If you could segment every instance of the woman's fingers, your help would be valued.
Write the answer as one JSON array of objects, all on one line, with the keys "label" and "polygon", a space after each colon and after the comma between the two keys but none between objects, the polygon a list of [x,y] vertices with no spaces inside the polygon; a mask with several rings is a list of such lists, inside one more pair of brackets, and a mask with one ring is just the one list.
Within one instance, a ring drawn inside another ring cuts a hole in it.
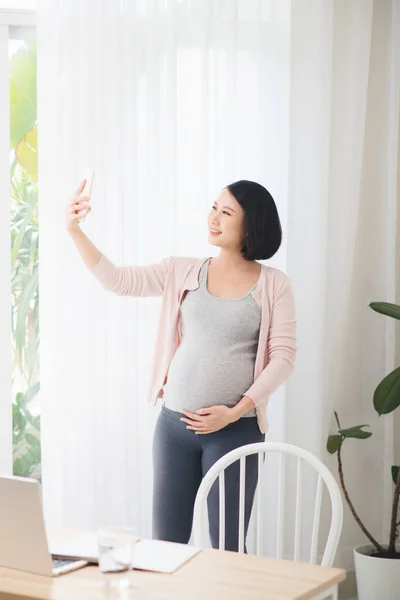
[{"label": "woman's fingers", "polygon": [[77,188],[75,193],[76,193],[77,196],[79,196],[83,190],[85,186],[87,180],[85,179],[83,179]]},{"label": "woman's fingers", "polygon": [[88,210],[84,211],[81,211],[74,213],[71,214],[70,217],[71,220],[78,220],[82,219],[90,212],[91,208],[89,206]]},{"label": "woman's fingers", "polygon": [[85,210],[90,207],[89,202],[84,200],[77,202],[71,202],[68,206],[68,211],[71,213],[75,212],[78,210]]},{"label": "woman's fingers", "polygon": [[73,198],[70,203],[71,207],[73,205],[78,205],[82,203],[88,203],[90,200],[90,196],[79,196]]},{"label": "woman's fingers", "polygon": [[206,421],[207,417],[202,417],[188,411],[183,411],[185,415],[190,415],[191,418],[181,418],[180,420],[185,423],[187,423],[186,429],[191,430],[200,435],[212,433],[214,431],[210,427],[210,423]]},{"label": "woman's fingers", "polygon": [[77,213],[75,212],[81,211],[85,211],[91,208],[89,204],[87,203],[83,203],[78,205],[77,204],[73,205],[69,205],[68,210],[70,214]]},{"label": "woman's fingers", "polygon": [[[201,416],[194,413],[190,413],[189,411],[184,410],[182,411],[185,416],[193,421],[203,421],[204,417]],[[183,420],[185,419],[180,419]]]},{"label": "woman's fingers", "polygon": [[90,212],[91,208],[92,207],[87,207],[86,209],[78,210],[70,210],[68,216],[71,218],[77,216],[84,216],[88,214]]},{"label": "woman's fingers", "polygon": [[205,425],[203,420],[201,419],[196,420],[192,419],[185,418],[181,418],[180,420],[190,425],[194,425],[199,426],[200,424]]},{"label": "woman's fingers", "polygon": [[80,214],[76,215],[72,215],[71,217],[71,221],[80,221],[85,218],[86,215],[83,215]]},{"label": "woman's fingers", "polygon": [[68,213],[71,214],[75,214],[78,212],[82,211],[86,211],[89,207],[88,205],[83,204],[81,205],[69,205],[68,208]]},{"label": "woman's fingers", "polygon": [[90,199],[90,196],[81,196],[86,184],[86,179],[83,179],[79,186],[77,188],[75,194],[67,205],[66,210],[66,223],[67,231],[77,231],[79,228],[79,223],[84,220],[91,210],[89,203]]},{"label": "woman's fingers", "polygon": [[198,435],[204,435],[213,433],[216,430],[194,430],[195,434]]},{"label": "woman's fingers", "polygon": [[195,431],[195,433],[200,434],[211,433],[211,431],[207,429],[200,429],[188,426],[185,428],[189,430]]}]

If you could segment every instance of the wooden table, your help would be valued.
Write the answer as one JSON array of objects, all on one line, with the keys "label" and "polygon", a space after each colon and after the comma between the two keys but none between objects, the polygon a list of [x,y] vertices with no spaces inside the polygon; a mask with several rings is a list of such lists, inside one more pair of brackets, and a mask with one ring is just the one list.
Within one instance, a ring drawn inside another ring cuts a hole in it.
[{"label": "wooden table", "polygon": [[[20,600],[24,599],[47,600],[131,600],[301,600],[326,598],[329,589],[336,593],[338,583],[346,578],[345,571],[341,569],[322,567],[306,564],[209,549],[205,549],[172,574],[159,574],[136,571],[114,575],[103,575],[98,567],[92,566],[55,578],[46,578],[8,569],[0,568],[0,600]],[[130,577],[135,587],[119,591],[106,586],[105,578]]]}]

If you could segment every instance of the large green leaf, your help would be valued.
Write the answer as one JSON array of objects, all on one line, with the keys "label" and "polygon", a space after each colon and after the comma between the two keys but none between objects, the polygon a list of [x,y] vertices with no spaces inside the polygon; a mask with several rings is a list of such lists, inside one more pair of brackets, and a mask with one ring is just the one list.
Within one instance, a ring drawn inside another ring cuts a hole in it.
[{"label": "large green leaf", "polygon": [[40,417],[39,415],[35,416],[34,417],[30,411],[31,410],[26,410],[25,413],[25,418],[36,431],[36,432],[40,432]]},{"label": "large green leaf", "polygon": [[24,352],[25,364],[28,380],[28,385],[31,387],[37,379],[39,375],[39,338],[38,325],[36,313],[36,307],[38,306],[38,302],[36,302],[34,311],[29,314],[28,338],[28,342]]},{"label": "large green leaf", "polygon": [[23,436],[26,426],[26,420],[23,411],[15,404],[12,405],[13,419],[13,432],[15,435],[14,443],[18,443],[19,439]]},{"label": "large green leaf", "polygon": [[13,56],[10,61],[10,134],[11,148],[15,148],[19,141],[23,139],[27,133],[34,126],[37,117],[36,96],[37,92],[36,61],[36,46],[35,42],[28,42],[25,47],[18,50]]},{"label": "large green leaf", "polygon": [[372,436],[372,432],[363,431],[362,428],[368,426],[370,426],[365,424],[363,425],[355,426],[350,428],[344,429],[339,430],[339,433],[345,438],[367,439],[368,438]]},{"label": "large green leaf", "polygon": [[400,405],[400,367],[398,367],[384,378],[377,387],[374,393],[373,401],[375,409],[379,415],[391,413],[394,410]]},{"label": "large green leaf", "polygon": [[335,435],[330,435],[328,438],[327,445],[327,449],[329,453],[334,454],[337,452],[340,446],[342,440],[342,436],[341,435],[333,434]]},{"label": "large green leaf", "polygon": [[38,278],[38,272],[35,270],[27,285],[20,296],[16,329],[16,346],[21,349],[25,345],[26,333],[26,320],[28,313],[31,308],[30,304],[32,300],[37,292]]},{"label": "large green leaf", "polygon": [[38,463],[31,465],[30,470],[30,478],[33,478],[37,480],[41,483],[42,482],[41,463],[41,457],[39,457]]},{"label": "large green leaf", "polygon": [[20,457],[16,458],[13,458],[13,473],[15,476],[22,477],[27,477],[31,465],[29,459],[26,455],[27,454],[22,453]]},{"label": "large green leaf", "polygon": [[24,136],[17,144],[16,149],[16,156],[20,165],[34,182],[38,182],[38,165],[37,142],[37,125],[35,124]]},{"label": "large green leaf", "polygon": [[30,266],[33,271],[34,266],[37,265],[38,259],[38,232],[36,231],[32,231],[31,238],[31,242],[29,260]]},{"label": "large green leaf", "polygon": [[369,304],[373,310],[381,314],[392,317],[396,319],[400,320],[400,305],[384,302],[373,302]]},{"label": "large green leaf", "polygon": [[15,397],[16,403],[16,404],[20,409],[24,409],[26,404],[26,396],[24,393],[20,392],[18,392]]},{"label": "large green leaf", "polygon": [[13,244],[11,258],[11,267],[13,270],[19,251],[20,253],[21,246],[26,233],[27,228],[30,224],[32,217],[32,208],[29,208],[26,212],[23,222],[19,224],[18,231]]},{"label": "large green leaf", "polygon": [[32,450],[36,450],[40,445],[39,437],[37,432],[33,433],[31,433],[27,432],[25,436],[26,440],[30,446]]},{"label": "large green leaf", "polygon": [[40,382],[36,382],[33,386],[29,388],[26,394],[26,403],[29,403],[36,395],[39,392],[40,388]]},{"label": "large green leaf", "polygon": [[31,447],[28,443],[26,439],[23,439],[19,445],[14,448],[13,457],[13,474],[24,477],[30,477],[37,468],[40,463],[41,456],[40,453],[40,446]]},{"label": "large green leaf", "polygon": [[395,485],[397,485],[398,475],[400,468],[399,466],[392,466],[391,468],[392,478]]}]

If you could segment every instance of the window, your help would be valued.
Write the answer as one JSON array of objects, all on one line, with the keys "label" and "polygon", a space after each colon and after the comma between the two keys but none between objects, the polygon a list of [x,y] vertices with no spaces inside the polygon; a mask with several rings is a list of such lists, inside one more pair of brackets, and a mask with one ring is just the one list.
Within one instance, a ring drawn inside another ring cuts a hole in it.
[{"label": "window", "polygon": [[3,201],[0,207],[0,245],[2,266],[0,270],[0,353],[3,373],[0,379],[1,404],[0,409],[0,470],[41,480],[40,439],[40,410],[38,401],[40,385],[39,370],[38,209],[37,115],[36,104],[36,38],[33,12],[18,10],[2,11],[0,13],[0,153],[2,158],[0,168],[0,190]]},{"label": "window", "polygon": [[40,387],[39,370],[39,302],[38,275],[39,260],[38,249],[38,176],[37,145],[36,74],[36,41],[32,39],[23,39],[21,35],[9,40],[10,98],[10,167],[11,197],[11,287],[12,309],[11,328],[12,334],[13,470],[15,475],[40,478],[40,415],[37,400]]}]

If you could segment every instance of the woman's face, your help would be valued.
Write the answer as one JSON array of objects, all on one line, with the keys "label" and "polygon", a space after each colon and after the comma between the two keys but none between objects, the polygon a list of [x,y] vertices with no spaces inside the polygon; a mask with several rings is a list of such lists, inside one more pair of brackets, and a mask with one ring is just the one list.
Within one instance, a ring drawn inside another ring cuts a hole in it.
[{"label": "woman's face", "polygon": [[208,237],[209,241],[212,245],[220,247],[224,249],[240,251],[243,245],[244,233],[244,210],[227,188],[220,195],[214,203],[208,217],[209,236]]}]

